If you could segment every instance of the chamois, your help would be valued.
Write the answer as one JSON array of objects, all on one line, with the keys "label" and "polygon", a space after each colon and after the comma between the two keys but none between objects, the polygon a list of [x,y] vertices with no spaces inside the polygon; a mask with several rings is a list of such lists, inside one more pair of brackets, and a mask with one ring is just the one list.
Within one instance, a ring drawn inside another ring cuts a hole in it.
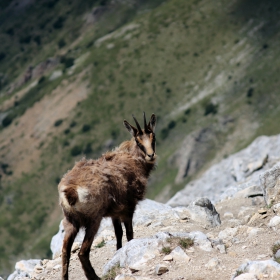
[{"label": "chamois", "polygon": [[133,115],[137,128],[128,123],[125,119],[123,123],[132,136],[132,140],[123,142],[120,146],[111,151],[104,154],[97,160],[89,160],[83,159],[75,164],[72,170],[65,174],[58,185],[59,199],[64,215],[63,223],[65,232],[62,251],[62,280],[68,280],[68,270],[72,244],[80,228],[85,226],[85,236],[80,251],[78,255],[87,279],[92,280],[100,279],[96,274],[89,260],[90,249],[95,235],[99,227],[103,217],[111,217],[117,242],[117,250],[122,247],[122,240],[123,232],[121,223],[123,222],[126,230],[127,241],[133,240],[133,230],[132,219],[137,203],[144,198],[148,178],[155,165],[156,158],[155,147],[155,130],[156,118],[153,113],[147,125],[144,112],[144,129],[142,129]]}]

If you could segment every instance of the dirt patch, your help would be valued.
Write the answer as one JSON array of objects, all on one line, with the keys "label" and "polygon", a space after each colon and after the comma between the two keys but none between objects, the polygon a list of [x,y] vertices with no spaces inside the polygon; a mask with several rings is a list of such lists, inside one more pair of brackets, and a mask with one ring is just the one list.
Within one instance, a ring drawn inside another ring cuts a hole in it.
[{"label": "dirt patch", "polygon": [[0,151],[6,151],[1,155],[3,163],[4,161],[10,165],[14,176],[20,176],[22,172],[29,172],[33,163],[37,161],[41,153],[39,149],[42,145],[46,145],[51,139],[51,133],[62,129],[62,127],[55,127],[54,124],[57,120],[67,119],[72,110],[76,107],[77,103],[85,99],[88,94],[88,90],[86,84],[80,81],[84,73],[81,73],[75,81],[74,83],[70,83],[66,80],[63,81],[60,86],[59,86],[49,94],[44,96],[40,101],[36,103],[30,108],[18,119],[13,122],[10,126],[3,130],[0,136]]}]

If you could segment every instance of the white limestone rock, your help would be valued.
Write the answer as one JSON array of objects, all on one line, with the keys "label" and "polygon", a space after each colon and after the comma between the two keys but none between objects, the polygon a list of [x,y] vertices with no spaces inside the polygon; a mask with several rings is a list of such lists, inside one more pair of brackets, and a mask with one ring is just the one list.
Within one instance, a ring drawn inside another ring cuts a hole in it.
[{"label": "white limestone rock", "polygon": [[170,254],[170,255],[173,259],[175,261],[187,263],[189,262],[191,258],[188,256],[180,246],[178,246],[174,249],[173,249],[171,253]]},{"label": "white limestone rock", "polygon": [[176,207],[174,206],[187,206],[198,197],[207,196],[213,203],[234,196],[237,192],[245,189],[250,188],[245,195],[262,195],[259,188],[261,184],[259,178],[260,174],[272,167],[280,158],[280,135],[275,136],[262,136],[255,139],[255,141],[246,148],[237,153],[232,155],[211,167],[198,179],[187,184],[184,189],[176,193],[166,204]]},{"label": "white limestone rock", "polygon": [[28,260],[22,260],[16,263],[15,268],[15,272],[8,276],[7,280],[13,280],[17,278],[29,277],[30,278],[33,271],[36,265],[38,266],[42,266],[41,261],[42,260],[36,259],[32,259]]},{"label": "white limestone rock", "polygon": [[237,278],[235,278],[240,272],[245,273],[250,273],[255,275],[257,279],[262,279],[264,278],[272,280],[280,279],[280,264],[274,261],[270,260],[265,260],[263,261],[249,261],[245,263],[242,264],[236,271],[232,279],[232,280]]},{"label": "white limestone rock", "polygon": [[268,224],[269,227],[275,227],[280,225],[280,216],[275,216],[273,217],[272,217]]},{"label": "white limestone rock", "polygon": [[244,273],[234,278],[234,280],[258,280],[254,274],[252,273]]},{"label": "white limestone rock", "polygon": [[[204,251],[211,251],[212,247],[211,243],[206,236],[206,235],[201,232],[192,232],[188,233],[180,232],[178,233],[160,232],[150,238],[134,239],[127,243],[120,249],[116,252],[112,259],[104,266],[103,271],[103,275],[106,275],[111,268],[117,265],[120,265],[120,267],[129,267],[135,270],[143,270],[146,266],[149,261],[155,258],[160,255],[162,250],[163,246],[169,246],[167,239],[173,237],[190,238],[194,240],[194,244]],[[183,254],[177,250],[173,253],[172,257],[178,259],[182,256],[181,260],[187,261],[188,257],[185,253]]]},{"label": "white limestone rock", "polygon": [[270,169],[260,175],[260,180],[262,189],[264,194],[264,198],[267,205],[273,204],[280,201],[280,194],[279,196],[280,190],[280,163],[274,166]]}]

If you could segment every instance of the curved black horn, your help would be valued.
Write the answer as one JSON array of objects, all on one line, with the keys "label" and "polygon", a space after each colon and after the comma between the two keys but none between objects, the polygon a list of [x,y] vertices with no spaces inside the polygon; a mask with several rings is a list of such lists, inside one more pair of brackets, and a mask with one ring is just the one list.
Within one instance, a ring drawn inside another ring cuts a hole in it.
[{"label": "curved black horn", "polygon": [[144,124],[144,129],[146,133],[148,130],[148,128],[146,120],[145,112],[143,112]]},{"label": "curved black horn", "polygon": [[132,116],[136,124],[139,134],[143,134],[142,130],[138,122],[134,116],[133,114]]}]

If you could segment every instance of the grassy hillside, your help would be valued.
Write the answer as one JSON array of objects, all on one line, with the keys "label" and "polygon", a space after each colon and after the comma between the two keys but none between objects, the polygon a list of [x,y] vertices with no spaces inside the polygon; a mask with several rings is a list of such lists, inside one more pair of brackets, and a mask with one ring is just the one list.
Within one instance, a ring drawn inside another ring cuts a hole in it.
[{"label": "grassy hillside", "polygon": [[[211,1],[202,0],[137,1],[86,1],[84,6],[77,1],[52,0],[40,4],[35,1],[23,7],[14,6],[12,1],[5,1],[0,12],[0,45],[1,112],[2,126],[0,134],[1,183],[0,192],[0,274],[8,273],[12,264],[21,258],[50,256],[49,246],[50,238],[56,231],[61,216],[57,201],[57,184],[64,173],[83,155],[96,157],[129,137],[122,125],[123,118],[132,121],[131,113],[140,119],[143,111],[149,114],[154,113],[158,116],[157,139],[158,167],[150,180],[148,197],[166,200],[213,163],[246,146],[258,135],[279,133],[280,129],[276,120],[280,117],[279,72],[280,63],[279,36],[280,3],[276,1]],[[173,183],[178,171],[170,159],[187,135],[200,129],[209,129],[211,137],[197,140],[208,148],[202,153],[198,148],[199,161],[197,172],[179,184]],[[20,85],[16,84],[26,73],[26,69],[50,58],[58,58],[58,64]],[[50,79],[54,71],[60,71],[60,77]],[[98,9],[98,16],[91,16]]]}]

